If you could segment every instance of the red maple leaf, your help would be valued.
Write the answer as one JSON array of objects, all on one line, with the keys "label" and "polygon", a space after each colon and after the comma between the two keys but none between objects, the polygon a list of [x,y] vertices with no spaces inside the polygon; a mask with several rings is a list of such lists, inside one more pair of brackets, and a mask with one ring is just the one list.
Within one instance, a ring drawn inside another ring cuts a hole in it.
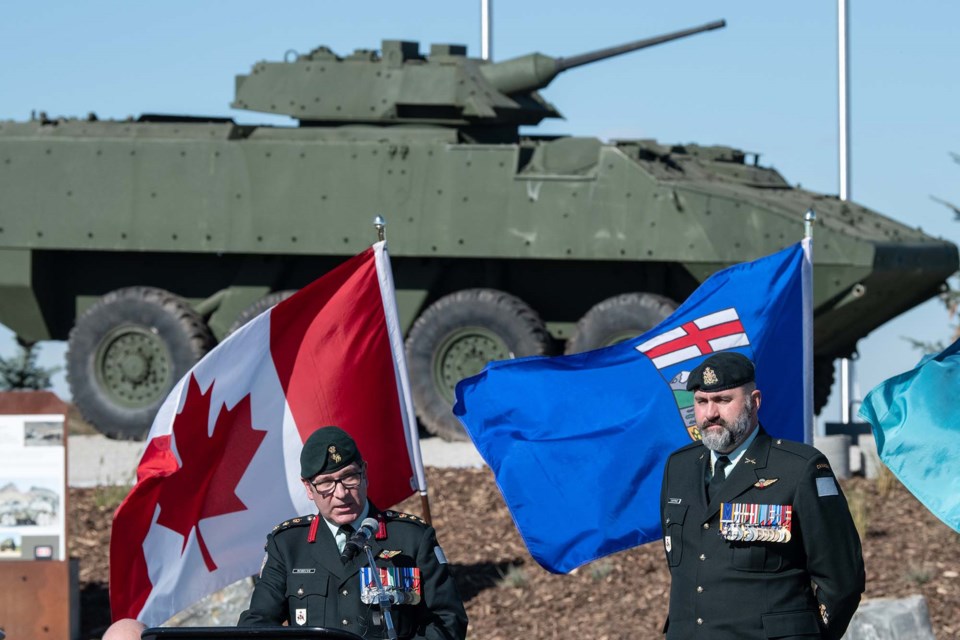
[{"label": "red maple leaf", "polygon": [[235,489],[267,432],[252,429],[249,393],[229,411],[224,404],[220,409],[212,434],[208,436],[208,427],[210,404],[214,383],[203,395],[195,378],[191,373],[183,409],[174,419],[173,428],[174,441],[181,460],[180,468],[165,478],[158,500],[160,511],[157,523],[182,535],[184,552],[191,530],[196,529],[198,544],[207,569],[212,572],[217,568],[201,535],[199,523],[202,519],[246,510],[246,505],[236,496]]}]

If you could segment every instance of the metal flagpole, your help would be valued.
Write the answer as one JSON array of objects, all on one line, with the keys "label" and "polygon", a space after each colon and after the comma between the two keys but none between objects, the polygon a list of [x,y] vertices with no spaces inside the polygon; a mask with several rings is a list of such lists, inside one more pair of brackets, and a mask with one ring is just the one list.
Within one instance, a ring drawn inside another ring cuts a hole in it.
[{"label": "metal flagpole", "polygon": [[377,271],[393,359],[407,447],[414,473],[413,484],[420,494],[423,518],[428,524],[432,524],[432,516],[430,508],[416,416],[414,410],[402,334],[400,329],[394,282],[388,254],[386,249],[385,230],[386,223],[383,217],[378,215],[373,219],[378,236],[378,243],[374,246]]},{"label": "metal flagpole", "polygon": [[491,29],[492,25],[492,0],[481,0],[481,58],[488,61],[492,61],[492,33]]},{"label": "metal flagpole", "polygon": [[804,253],[804,262],[801,280],[802,288],[802,314],[803,369],[804,389],[803,399],[804,443],[813,444],[814,428],[813,399],[813,305],[812,301],[813,283],[813,227],[816,220],[816,212],[811,208],[806,211],[804,218],[804,238],[802,242]]},{"label": "metal flagpole", "polygon": [[[849,53],[848,0],[838,0],[838,116],[839,134],[838,138],[839,152],[839,199],[844,202],[850,198],[850,164],[849,151],[850,133],[849,102],[849,66],[848,61]],[[851,402],[850,393],[854,374],[852,362],[849,358],[842,358],[840,373],[841,411],[841,423],[846,424],[850,422],[850,412]]]}]

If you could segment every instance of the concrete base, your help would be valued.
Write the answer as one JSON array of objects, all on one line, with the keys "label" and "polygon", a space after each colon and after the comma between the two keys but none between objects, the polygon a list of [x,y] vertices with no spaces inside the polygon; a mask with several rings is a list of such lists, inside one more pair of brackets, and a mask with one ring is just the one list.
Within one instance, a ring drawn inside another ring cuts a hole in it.
[{"label": "concrete base", "polygon": [[925,599],[921,594],[898,599],[880,598],[862,602],[844,636],[844,640],[935,640]]}]

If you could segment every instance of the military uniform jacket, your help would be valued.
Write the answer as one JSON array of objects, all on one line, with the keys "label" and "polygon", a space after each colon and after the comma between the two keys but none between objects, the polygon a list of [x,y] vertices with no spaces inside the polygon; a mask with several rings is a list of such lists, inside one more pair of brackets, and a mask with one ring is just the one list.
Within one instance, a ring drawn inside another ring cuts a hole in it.
[{"label": "military uniform jacket", "polygon": [[[866,583],[860,542],[845,499],[825,457],[813,447],[784,440],[775,440],[761,430],[708,505],[704,481],[710,464],[710,451],[698,442],[674,452],[667,462],[661,496],[661,518],[666,556],[671,574],[669,614],[664,629],[668,639],[840,638],[857,607]],[[720,535],[720,508],[722,503],[792,506],[791,538],[785,542],[729,541]]]},{"label": "military uniform jacket", "polygon": [[[386,638],[386,632],[377,605],[363,604],[360,595],[360,569],[368,565],[366,553],[361,553],[346,564],[342,563],[337,545],[327,526],[322,522],[316,527],[315,542],[308,542],[309,528],[319,516],[305,516],[280,524],[267,538],[264,566],[251,598],[250,608],[241,614],[238,626],[279,626],[283,624],[333,628],[351,632],[365,638]],[[465,638],[467,623],[465,609],[436,538],[435,530],[418,517],[393,511],[379,512],[371,503],[370,516],[379,519],[386,530],[386,536],[379,534],[369,542],[378,567],[418,567],[420,572],[422,598],[419,604],[391,605],[392,617],[400,639],[419,638],[435,640],[456,640]]]}]

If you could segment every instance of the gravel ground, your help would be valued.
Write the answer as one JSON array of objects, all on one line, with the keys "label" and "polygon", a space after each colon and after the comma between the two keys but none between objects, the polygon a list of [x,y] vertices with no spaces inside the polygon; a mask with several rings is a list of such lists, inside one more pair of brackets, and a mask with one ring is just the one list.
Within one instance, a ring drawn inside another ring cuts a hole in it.
[{"label": "gravel ground", "polygon": [[[471,467],[426,469],[434,523],[454,571],[470,617],[469,640],[502,640],[571,637],[596,640],[657,638],[666,612],[669,579],[660,544],[650,544],[604,558],[565,576],[549,574],[537,565],[526,551],[488,469]],[[921,594],[926,598],[937,639],[960,639],[960,536],[934,517],[887,473],[876,480],[853,479],[842,483],[862,532],[868,580],[866,598],[895,597]],[[80,558],[82,640],[98,639],[109,620],[107,593],[108,568],[107,559],[112,511],[125,492],[122,487],[74,488],[70,494],[72,553]],[[420,514],[418,497],[401,504],[403,510]]]}]

